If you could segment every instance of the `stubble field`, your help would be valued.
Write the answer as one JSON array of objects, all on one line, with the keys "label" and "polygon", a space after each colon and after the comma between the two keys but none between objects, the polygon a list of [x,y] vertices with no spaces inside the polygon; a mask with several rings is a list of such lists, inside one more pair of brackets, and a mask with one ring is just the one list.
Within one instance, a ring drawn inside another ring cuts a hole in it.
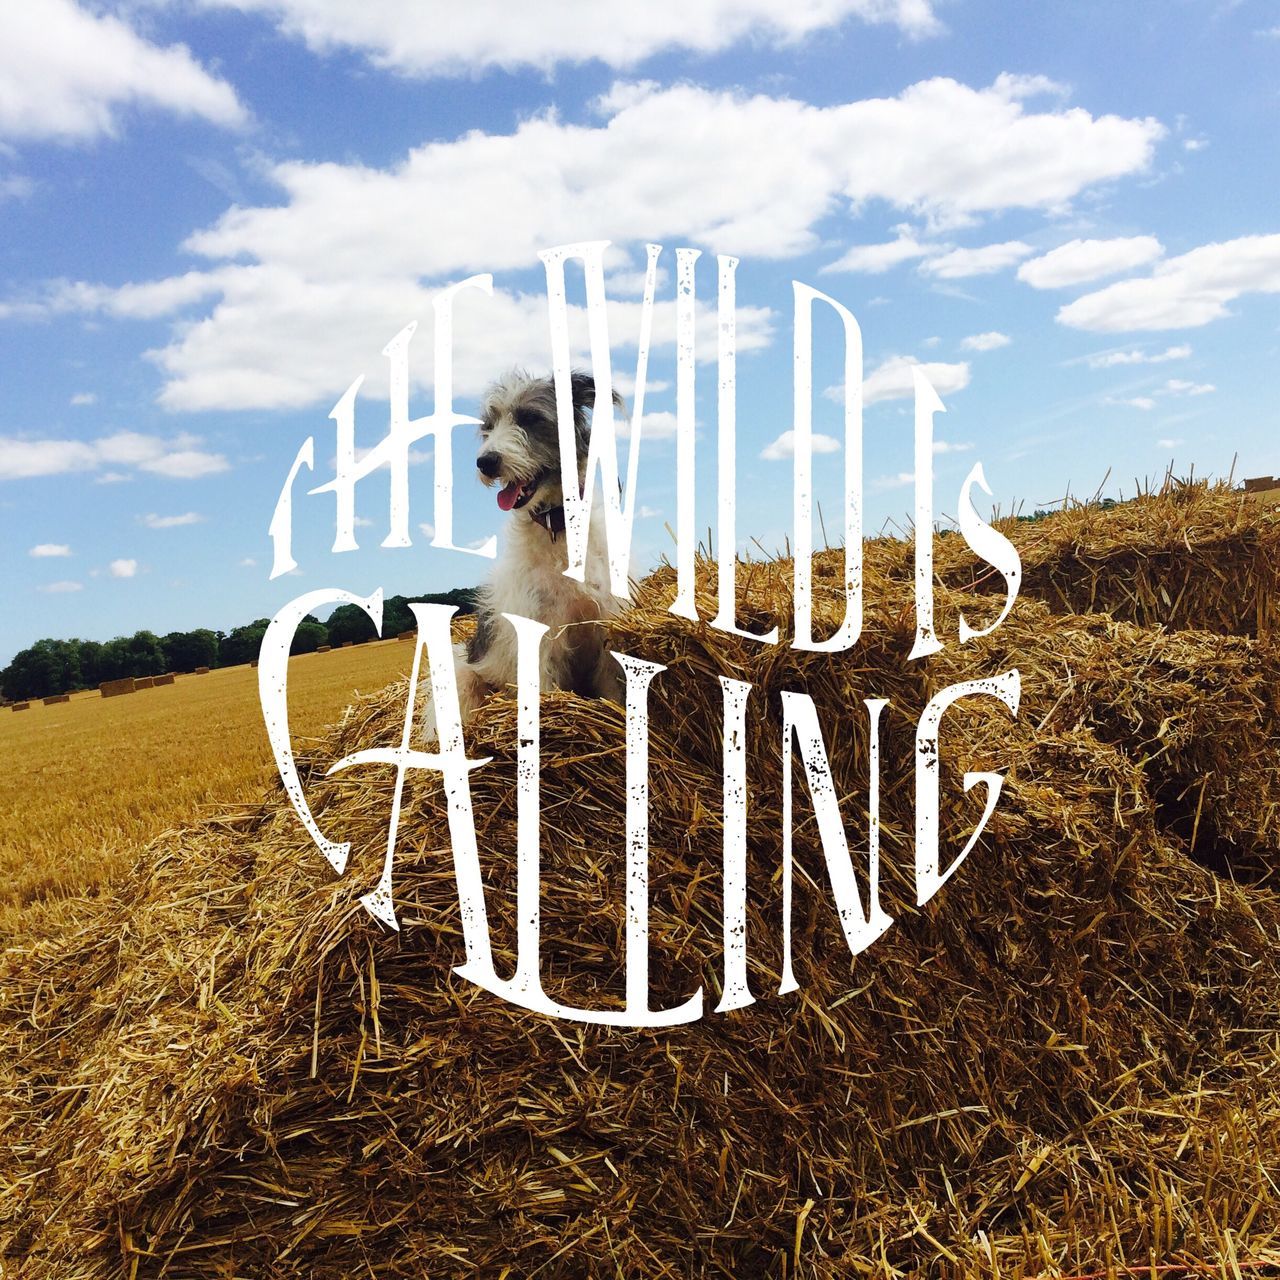
[{"label": "stubble field", "polygon": [[[74,694],[70,702],[47,706],[37,703],[24,712],[0,711],[0,934],[12,932],[31,903],[89,891],[102,884],[153,837],[219,807],[254,799],[275,771],[258,701],[257,670],[245,665],[178,677],[174,684],[104,700],[97,691]],[[390,640],[295,657],[290,662],[289,684],[291,727],[295,741],[316,734],[340,717],[357,693],[373,692],[409,672],[414,645]]]}]

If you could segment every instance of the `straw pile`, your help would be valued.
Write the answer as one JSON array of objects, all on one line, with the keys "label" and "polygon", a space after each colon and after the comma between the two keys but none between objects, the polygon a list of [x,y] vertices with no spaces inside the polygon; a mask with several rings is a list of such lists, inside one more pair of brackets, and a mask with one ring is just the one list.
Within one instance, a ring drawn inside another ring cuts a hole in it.
[{"label": "straw pile", "polygon": [[[1106,612],[1141,625],[1208,630],[1230,635],[1263,636],[1276,627],[1280,612],[1280,522],[1250,496],[1225,484],[1174,484],[1109,509],[1095,504],[1076,504],[1046,520],[1031,522],[1004,521],[1001,527],[1018,544],[1023,560],[1024,590],[1044,600],[1056,613]],[[939,541],[938,573],[955,587],[974,584],[974,560],[959,537]],[[980,590],[1002,589],[997,575],[976,584]]]},{"label": "straw pile", "polygon": [[103,698],[118,696],[134,693],[136,685],[134,677],[125,677],[119,679],[102,682],[99,686],[100,693]]},{"label": "straw pile", "polygon": [[[119,1277],[793,1277],[1116,1274],[1120,1266],[1280,1267],[1279,902],[1268,876],[1276,825],[1276,654],[1264,642],[1191,630],[1170,634],[1025,598],[996,635],[908,665],[914,620],[902,565],[892,577],[872,567],[863,641],[839,657],[761,647],[670,616],[671,571],[651,575],[614,637],[618,650],[665,664],[651,688],[651,982],[656,1008],[705,988],[704,1020],[666,1031],[618,1031],[549,1020],[505,1005],[452,974],[463,956],[446,818],[432,777],[409,775],[395,890],[403,932],[387,937],[355,901],[376,879],[393,783],[381,765],[324,778],[329,762],[359,747],[400,741],[405,686],[361,700],[302,766],[317,820],[357,852],[344,879],[334,879],[279,797],[158,842],[108,900],[47,912],[6,954],[0,973],[0,1135],[11,1155],[0,1192],[0,1256],[32,1280]],[[624,771],[621,710],[558,693],[543,698],[543,978],[549,994],[576,1005],[614,1006],[622,993]],[[890,697],[883,725],[882,900],[896,924],[864,954],[849,959],[802,780],[797,787],[794,958],[800,991],[778,997],[781,689],[809,692],[819,709],[856,867],[867,835],[865,697]],[[912,750],[915,718],[937,689],[1018,665],[1024,685],[1018,720],[990,699],[957,704],[943,721],[943,850],[958,850],[982,807],[958,782],[966,769],[1007,770],[1006,788],[979,848],[925,909],[914,907]],[[720,674],[749,681],[749,936],[754,1006],[720,1015]],[[514,963],[515,706],[492,699],[469,734],[476,816],[498,972]],[[742,566],[740,624],[759,627],[790,619],[790,564]],[[941,592],[938,633],[954,637],[958,607],[974,622],[994,603],[971,592]],[[700,613],[714,615],[713,576],[702,566]],[[1247,558],[1269,533],[1258,524],[1236,547]],[[820,584],[840,572],[832,553],[819,558]],[[1205,558],[1227,570],[1220,538]],[[839,621],[820,598],[819,625]]]}]

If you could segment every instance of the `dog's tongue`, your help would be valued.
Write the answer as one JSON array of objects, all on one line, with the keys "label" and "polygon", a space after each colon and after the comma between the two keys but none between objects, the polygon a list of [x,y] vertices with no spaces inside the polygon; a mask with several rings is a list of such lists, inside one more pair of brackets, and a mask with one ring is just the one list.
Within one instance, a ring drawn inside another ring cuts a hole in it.
[{"label": "dog's tongue", "polygon": [[517,500],[520,490],[519,482],[512,481],[503,488],[497,495],[497,503],[503,511],[510,511]]}]

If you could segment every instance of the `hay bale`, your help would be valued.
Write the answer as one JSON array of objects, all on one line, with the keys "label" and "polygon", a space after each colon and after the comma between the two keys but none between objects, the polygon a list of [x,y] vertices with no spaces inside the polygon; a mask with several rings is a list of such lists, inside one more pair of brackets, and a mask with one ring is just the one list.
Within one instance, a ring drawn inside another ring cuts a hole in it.
[{"label": "hay bale", "polygon": [[353,641],[346,641],[341,643],[341,647],[345,649],[346,648],[353,647],[354,643]]},{"label": "hay bale", "polygon": [[[1264,636],[1275,630],[1280,616],[1280,515],[1224,483],[1169,484],[1163,489],[1117,505],[1080,504],[1040,521],[998,521],[998,527],[1019,547],[1024,571],[1023,592],[1044,601],[1056,614],[1102,612],[1137,625],[1213,631],[1223,635]],[[957,536],[937,541],[935,567],[938,578],[955,588],[1003,592],[1003,580],[984,566],[975,569],[974,558]],[[910,555],[893,548],[877,553],[902,573],[911,574]]]},{"label": "hay bale", "polygon": [[397,639],[401,641],[411,641],[415,639],[417,635],[416,630],[407,630],[398,634]]},{"label": "hay bale", "polygon": [[[643,1033],[555,1022],[502,1004],[453,973],[462,956],[445,805],[432,776],[408,775],[396,887],[403,932],[388,937],[355,903],[376,876],[395,777],[381,766],[324,777],[329,762],[360,747],[400,741],[405,683],[363,700],[303,768],[312,804],[330,836],[352,841],[356,858],[335,881],[280,797],[163,840],[76,925],[14,945],[0,962],[0,1024],[16,1052],[0,1058],[1,1123],[22,1190],[8,1248],[32,1277],[453,1275],[846,1277],[861,1274],[1033,1274],[1260,1257],[1279,1232],[1280,1114],[1272,1053],[1280,1025],[1279,900],[1197,866],[1159,795],[1198,769],[1222,771],[1271,675],[1253,642],[1151,633],[1102,619],[1059,617],[1028,599],[990,640],[907,664],[914,624],[899,582],[873,575],[860,646],[837,657],[755,645],[670,616],[672,574],[650,577],[613,635],[619,650],[667,665],[651,693],[651,979],[664,1004],[704,986],[709,1012],[697,1024]],[[621,995],[625,782],[620,709],[557,693],[543,698],[543,982],[554,997],[604,1007]],[[795,993],[779,997],[780,690],[808,691],[821,711],[851,846],[865,840],[866,750],[860,699],[890,696],[884,727],[882,900],[897,923],[852,961],[840,933],[804,788],[796,813]],[[958,848],[981,808],[958,784],[967,769],[1007,769],[1006,789],[981,845],[933,902],[916,909],[911,874],[913,718],[938,687],[992,671],[1011,654],[1024,672],[1022,716],[961,703],[944,720],[943,848]],[[749,945],[755,1006],[712,1014],[720,985],[720,674],[753,683],[748,742]],[[480,710],[467,745],[493,762],[471,774],[498,972],[514,964],[515,711],[501,696]],[[786,617],[790,603],[789,563],[743,566],[743,626]],[[1202,805],[1222,828],[1251,823],[1213,783]],[[974,594],[943,594],[939,630],[985,606]],[[700,608],[715,610],[703,565]],[[822,599],[818,626],[837,621]]]},{"label": "hay bale", "polygon": [[207,666],[198,666],[195,670],[194,674],[199,675],[208,674],[211,669]]},{"label": "hay bale", "polygon": [[44,705],[55,705],[68,702],[70,701],[70,693],[62,693],[62,694],[47,696],[42,699]]},{"label": "hay bale", "polygon": [[175,684],[175,673],[166,673],[153,677],[153,686],[162,686]]},{"label": "hay bale", "polygon": [[29,701],[18,701],[11,704],[11,708],[14,712],[28,710],[31,705]]},{"label": "hay bale", "polygon": [[120,679],[103,682],[99,685],[100,695],[105,698],[130,694],[135,691],[135,679],[131,677],[126,677]]},{"label": "hay bale", "polygon": [[155,678],[153,676],[135,677],[135,690],[139,690],[153,687]]},{"label": "hay bale", "polygon": [[331,646],[327,644],[318,646],[316,652],[319,653],[327,653],[331,651]]}]

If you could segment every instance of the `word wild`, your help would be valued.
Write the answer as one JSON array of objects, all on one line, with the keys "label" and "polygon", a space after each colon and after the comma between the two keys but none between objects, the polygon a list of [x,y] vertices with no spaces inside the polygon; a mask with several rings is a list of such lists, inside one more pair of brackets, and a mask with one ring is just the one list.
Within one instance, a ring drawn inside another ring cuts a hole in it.
[{"label": "word wild", "polygon": [[[509,613],[517,650],[517,965],[509,979],[494,970],[469,781],[471,771],[490,762],[466,757],[450,630],[451,606],[415,603],[417,636],[399,745],[361,750],[333,764],[330,773],[365,764],[393,765],[395,780],[381,877],[361,901],[374,918],[397,929],[391,884],[405,777],[412,768],[439,772],[445,795],[466,955],[458,974],[516,1005],[564,1019],[622,1026],[664,1026],[698,1019],[704,1010],[701,990],[676,1005],[652,1009],[648,967],[648,690],[664,666],[616,652],[625,680],[626,793],[625,1002],[621,1008],[585,1010],[548,998],[540,981],[539,652],[546,625]],[[794,612],[791,647],[829,654],[856,645],[863,623],[862,337],[855,317],[835,299],[794,282]],[[649,245],[625,488],[619,484],[603,262],[607,241],[573,244],[544,252],[561,451],[569,576],[583,581],[592,504],[603,500],[611,591],[626,600],[648,359],[660,247]],[[478,548],[455,547],[452,540],[452,431],[478,421],[455,412],[452,401],[452,303],[466,287],[492,293],[492,277],[482,274],[445,289],[435,297],[434,412],[416,420],[408,414],[408,326],[383,351],[390,361],[390,430],[377,447],[358,458],[355,446],[355,381],[333,409],[338,441],[334,478],[310,492],[336,495],[335,551],[353,550],[356,483],[384,465],[390,469],[389,532],[382,546],[409,546],[408,473],[410,448],[429,436],[435,445],[434,546],[493,557],[494,538]],[[880,719],[888,699],[864,699],[869,737],[867,903],[862,903],[816,707],[807,694],[785,691],[782,696],[782,993],[797,989],[791,962],[793,752],[798,751],[813,806],[833,897],[851,954],[862,952],[893,923],[878,901]],[[832,308],[844,327],[844,619],[833,635],[816,638],[812,627],[812,322],[815,304]],[[994,697],[1017,716],[1021,676],[1016,668],[995,676],[958,683],[936,693],[918,719],[915,743],[915,877],[918,905],[926,904],[971,853],[996,807],[1003,780],[1001,773],[965,773],[964,790],[986,785],[984,813],[962,850],[943,868],[939,846],[939,728],[946,709],[963,698]],[[723,676],[723,993],[716,1012],[748,1006],[746,931],[746,716],[752,686]],[[287,710],[288,655],[296,628],[311,611],[333,604],[355,604],[382,628],[382,590],[363,598],[339,588],[302,594],[276,613],[262,642],[258,684],[268,732],[283,785],[302,824],[338,875],[346,869],[350,846],[327,839],[311,812],[293,756]],[[737,627],[735,565],[736,258],[719,256],[718,264],[718,601],[710,627],[766,645],[781,644],[778,628],[758,633]],[[694,267],[698,250],[676,250],[677,585],[671,613],[698,622],[694,593]],[[933,614],[933,415],[945,408],[921,371],[915,369],[915,481],[914,587],[916,628],[909,662],[941,651]],[[595,401],[585,487],[579,488],[575,457],[565,263],[573,258],[583,263]],[[1022,572],[1016,548],[973,510],[972,487],[991,493],[978,462],[960,487],[959,526],[969,548],[1004,577],[1006,599],[996,620],[978,631],[960,615],[959,644],[1000,627],[1016,600]],[[314,466],[314,442],[309,437],[296,456],[273,515],[274,577],[295,567],[291,549],[292,489],[301,468]],[[436,733],[435,750],[415,748],[412,733],[427,706],[420,693],[425,654]]]}]

